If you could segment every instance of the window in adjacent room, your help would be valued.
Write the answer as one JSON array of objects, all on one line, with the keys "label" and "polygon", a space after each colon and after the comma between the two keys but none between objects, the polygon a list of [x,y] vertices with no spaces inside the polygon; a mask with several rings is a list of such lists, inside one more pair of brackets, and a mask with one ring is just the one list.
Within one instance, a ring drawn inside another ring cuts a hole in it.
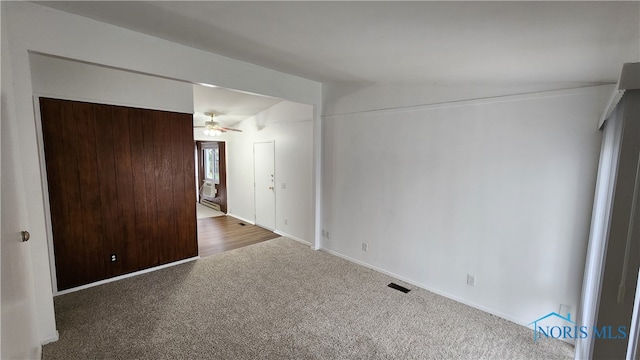
[{"label": "window in adjacent room", "polygon": [[206,144],[203,144],[204,179],[212,182],[218,185],[220,181],[219,164],[219,149],[217,143],[210,143]]}]

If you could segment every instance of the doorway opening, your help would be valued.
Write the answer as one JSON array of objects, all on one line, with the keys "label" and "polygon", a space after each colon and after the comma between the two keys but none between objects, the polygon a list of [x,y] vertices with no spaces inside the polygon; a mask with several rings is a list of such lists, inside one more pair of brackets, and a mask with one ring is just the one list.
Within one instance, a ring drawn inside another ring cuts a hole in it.
[{"label": "doorway opening", "polygon": [[[314,144],[314,106],[266,96],[246,93],[224,88],[193,85],[193,114],[194,140],[200,145],[196,147],[198,177],[197,186],[200,206],[212,200],[226,216],[236,219],[231,230],[235,232],[256,225],[271,234],[275,233],[311,245],[314,239]],[[211,114],[215,114],[215,125],[227,131],[214,132],[208,131],[211,121]],[[206,215],[210,223],[223,221],[218,217],[213,219]]]},{"label": "doorway opening", "polygon": [[227,187],[226,164],[226,149],[225,142],[219,141],[196,141],[196,166],[197,172],[196,177],[199,181],[197,182],[199,211],[198,218],[203,214],[213,214],[219,216],[227,213]]},{"label": "doorway opening", "polygon": [[226,143],[222,141],[196,141],[196,174],[198,193],[196,208],[197,218],[198,252],[200,257],[204,257],[268,240],[280,236],[270,231],[227,215],[228,208],[227,195]]}]

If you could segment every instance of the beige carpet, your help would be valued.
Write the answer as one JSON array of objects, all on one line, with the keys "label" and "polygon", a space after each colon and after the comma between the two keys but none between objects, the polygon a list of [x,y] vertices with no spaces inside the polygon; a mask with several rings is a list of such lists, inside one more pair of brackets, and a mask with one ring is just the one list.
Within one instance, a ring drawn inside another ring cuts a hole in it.
[{"label": "beige carpet", "polygon": [[[573,347],[560,341],[547,339],[534,343],[529,329],[429,292],[404,284],[384,275],[285,238],[279,238],[196,261],[54,298],[60,341],[44,346],[43,359],[568,359],[573,357]],[[406,294],[386,287],[391,280],[414,290]]]},{"label": "beige carpet", "polygon": [[206,206],[199,203],[196,203],[197,217],[197,219],[212,217],[224,216],[226,214],[222,212],[211,208]]}]

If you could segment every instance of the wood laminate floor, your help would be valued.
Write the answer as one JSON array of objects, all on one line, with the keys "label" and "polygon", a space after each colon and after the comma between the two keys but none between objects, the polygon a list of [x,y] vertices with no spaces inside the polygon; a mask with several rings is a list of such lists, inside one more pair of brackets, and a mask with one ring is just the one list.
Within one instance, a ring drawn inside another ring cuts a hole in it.
[{"label": "wood laminate floor", "polygon": [[227,216],[221,216],[217,217],[203,218],[197,221],[199,256],[204,257],[272,239],[280,236],[275,233],[257,226],[251,225],[235,218]]}]

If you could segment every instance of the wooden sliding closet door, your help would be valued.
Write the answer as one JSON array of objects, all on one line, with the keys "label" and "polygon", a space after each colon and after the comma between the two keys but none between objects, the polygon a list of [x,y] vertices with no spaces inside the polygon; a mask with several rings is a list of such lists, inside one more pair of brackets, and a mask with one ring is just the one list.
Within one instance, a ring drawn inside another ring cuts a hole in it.
[{"label": "wooden sliding closet door", "polygon": [[62,290],[197,255],[192,119],[191,115],[159,111],[42,98],[40,102],[48,182],[58,289]]}]

